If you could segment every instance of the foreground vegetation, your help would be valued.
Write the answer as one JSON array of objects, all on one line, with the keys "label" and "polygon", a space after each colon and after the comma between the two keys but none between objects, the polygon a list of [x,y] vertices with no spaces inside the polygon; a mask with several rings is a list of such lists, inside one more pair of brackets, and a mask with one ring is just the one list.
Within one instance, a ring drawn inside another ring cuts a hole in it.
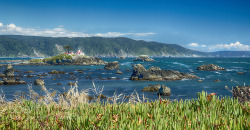
[{"label": "foreground vegetation", "polygon": [[[78,91],[77,86],[73,86],[67,93],[61,94],[53,98],[56,95],[55,92],[50,93],[45,87],[42,87],[45,93],[44,98],[37,98],[37,93],[30,89],[30,100],[19,98],[13,101],[6,101],[3,95],[1,96],[0,115],[0,129],[50,129],[129,129],[248,129],[250,125],[250,104],[248,103],[241,104],[235,99],[228,97],[219,98],[218,96],[213,96],[209,95],[204,92],[198,94],[197,99],[174,101],[160,99],[155,101],[149,101],[145,102],[136,95],[131,95],[127,102],[116,102],[121,99],[121,95],[115,95],[106,102],[102,102],[99,98],[94,99],[95,101],[89,103],[88,98],[87,91]],[[95,88],[94,92],[98,93]]]}]

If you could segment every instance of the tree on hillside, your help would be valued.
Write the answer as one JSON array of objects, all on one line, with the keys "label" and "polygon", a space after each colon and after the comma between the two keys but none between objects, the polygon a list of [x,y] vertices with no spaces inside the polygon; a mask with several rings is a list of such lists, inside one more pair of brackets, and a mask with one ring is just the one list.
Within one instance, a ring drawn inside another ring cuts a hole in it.
[{"label": "tree on hillside", "polygon": [[68,54],[71,49],[71,46],[68,45],[63,48],[65,49]]}]

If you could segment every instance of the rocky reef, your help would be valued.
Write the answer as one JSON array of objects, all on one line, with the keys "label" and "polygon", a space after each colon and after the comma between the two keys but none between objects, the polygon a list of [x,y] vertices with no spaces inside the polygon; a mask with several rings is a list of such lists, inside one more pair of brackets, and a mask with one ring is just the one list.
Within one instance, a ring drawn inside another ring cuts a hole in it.
[{"label": "rocky reef", "polygon": [[104,65],[106,62],[101,59],[101,58],[85,56],[72,56],[63,54],[51,58],[37,59],[33,59],[26,62],[19,63],[19,65]]},{"label": "rocky reef", "polygon": [[178,72],[180,71],[168,70],[162,70],[158,67],[150,67],[148,70],[143,67],[143,65],[139,64],[135,65],[134,64],[133,72],[130,78],[130,80],[134,80],[157,81],[173,80],[190,79],[194,79],[198,78],[197,76],[186,73]]},{"label": "rocky reef", "polygon": [[150,58],[146,55],[142,55],[133,60],[136,61],[145,61],[150,62],[154,61],[154,59]]},{"label": "rocky reef", "polygon": [[12,65],[8,64],[9,65],[5,65],[5,71],[4,69],[3,73],[0,73],[0,77],[3,79],[0,81],[0,85],[13,85],[22,84],[26,84],[26,82],[19,79],[20,78],[16,78],[14,77],[18,77],[20,76],[15,76],[14,72],[15,73],[14,67],[13,69]]},{"label": "rocky reef", "polygon": [[197,70],[202,71],[224,71],[227,69],[217,66],[219,65],[212,64],[208,64],[206,65],[202,65],[197,68]]},{"label": "rocky reef", "polygon": [[104,69],[108,70],[119,69],[119,62],[117,61],[112,61],[114,62],[109,62],[105,65]]}]

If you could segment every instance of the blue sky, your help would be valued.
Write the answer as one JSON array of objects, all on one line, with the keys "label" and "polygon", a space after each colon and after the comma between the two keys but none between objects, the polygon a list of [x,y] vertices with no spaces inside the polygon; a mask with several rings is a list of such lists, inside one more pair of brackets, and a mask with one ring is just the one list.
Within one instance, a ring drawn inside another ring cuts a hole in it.
[{"label": "blue sky", "polygon": [[207,51],[230,50],[246,50],[250,51],[250,2],[246,0],[159,0],[75,0],[0,0],[0,34],[7,35],[5,34],[27,35],[48,36],[57,37],[61,36],[76,37],[102,36],[105,37],[126,37],[143,40],[177,44],[196,50]]}]

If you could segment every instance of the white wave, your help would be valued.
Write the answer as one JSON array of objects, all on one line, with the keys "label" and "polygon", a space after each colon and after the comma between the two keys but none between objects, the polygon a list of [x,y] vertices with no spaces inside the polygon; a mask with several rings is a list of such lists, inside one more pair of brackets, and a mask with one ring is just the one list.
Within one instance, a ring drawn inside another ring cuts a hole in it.
[{"label": "white wave", "polygon": [[200,62],[204,62],[202,61],[197,61]]},{"label": "white wave", "polygon": [[185,64],[177,62],[173,62],[173,64],[175,64],[186,67],[187,68],[189,68],[189,66]]},{"label": "white wave", "polygon": [[121,65],[131,65],[133,63],[131,62],[124,62],[126,63],[121,63]]}]

